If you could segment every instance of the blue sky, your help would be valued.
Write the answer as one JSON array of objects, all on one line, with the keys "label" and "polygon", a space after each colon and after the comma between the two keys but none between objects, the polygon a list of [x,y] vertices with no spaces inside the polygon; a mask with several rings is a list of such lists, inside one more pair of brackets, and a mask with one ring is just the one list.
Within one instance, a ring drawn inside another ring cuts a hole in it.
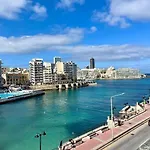
[{"label": "blue sky", "polygon": [[13,2],[10,0],[1,0],[0,3],[0,59],[2,59],[4,66],[13,67],[28,67],[28,62],[33,58],[42,58],[46,61],[53,61],[53,56],[60,56],[65,61],[73,60],[82,68],[88,65],[91,57],[95,58],[97,67],[103,68],[111,66],[115,66],[116,68],[123,67],[129,67],[138,68],[144,72],[150,72],[150,46],[149,42],[150,36],[150,11],[149,13],[150,4],[150,0],[101,0],[51,0],[18,0]]}]

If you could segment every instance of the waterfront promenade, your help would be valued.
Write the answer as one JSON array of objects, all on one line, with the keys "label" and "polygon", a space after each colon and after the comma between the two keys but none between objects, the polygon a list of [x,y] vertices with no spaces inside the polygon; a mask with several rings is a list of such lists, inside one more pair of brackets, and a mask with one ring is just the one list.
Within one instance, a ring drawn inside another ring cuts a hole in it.
[{"label": "waterfront promenade", "polygon": [[[100,150],[104,149],[108,146],[115,142],[116,141],[120,139],[124,136],[129,133],[133,130],[139,127],[143,124],[149,119],[150,119],[150,105],[148,104],[146,104],[145,109],[146,107],[146,111],[127,121],[125,121],[123,125],[113,128],[113,139],[112,136],[112,131],[111,129],[106,131],[102,133],[102,131],[100,130],[94,133],[94,136],[91,138],[87,133],[87,136],[84,136],[84,138],[80,137],[76,138],[75,141],[79,141],[73,146],[72,146],[67,143],[64,149],[65,150]],[[82,138],[82,140],[80,139]]]}]

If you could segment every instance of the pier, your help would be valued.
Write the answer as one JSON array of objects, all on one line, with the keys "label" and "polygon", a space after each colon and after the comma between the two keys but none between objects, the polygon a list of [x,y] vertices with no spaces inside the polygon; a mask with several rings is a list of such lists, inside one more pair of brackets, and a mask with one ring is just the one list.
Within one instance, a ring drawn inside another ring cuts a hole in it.
[{"label": "pier", "polygon": [[150,118],[150,104],[145,104],[144,107],[143,111],[140,111],[134,115],[127,119],[126,119],[120,124],[115,123],[114,126],[115,127],[110,127],[109,124],[110,119],[108,117],[107,124],[91,131],[74,139],[71,139],[67,142],[61,145],[60,144],[59,150],[98,150],[102,150],[106,148],[112,144],[116,141],[120,139],[126,135],[130,133],[134,130],[138,128],[142,125],[146,123]]}]

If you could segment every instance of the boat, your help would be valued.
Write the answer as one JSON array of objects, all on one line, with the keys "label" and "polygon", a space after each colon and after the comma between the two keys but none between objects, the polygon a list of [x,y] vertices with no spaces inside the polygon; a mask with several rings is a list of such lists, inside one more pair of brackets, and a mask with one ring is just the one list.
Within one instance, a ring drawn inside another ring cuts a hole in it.
[{"label": "boat", "polygon": [[92,80],[87,80],[89,81],[85,81],[87,82],[89,86],[96,86],[97,84],[98,83]]}]

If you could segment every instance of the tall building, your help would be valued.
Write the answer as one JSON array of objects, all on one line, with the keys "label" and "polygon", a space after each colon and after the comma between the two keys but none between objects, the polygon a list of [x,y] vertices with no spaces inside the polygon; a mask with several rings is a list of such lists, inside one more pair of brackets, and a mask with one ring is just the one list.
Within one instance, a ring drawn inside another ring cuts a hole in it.
[{"label": "tall building", "polygon": [[57,62],[55,66],[55,70],[57,74],[62,74],[66,75],[66,77],[70,80],[76,80],[77,78],[77,65],[71,61],[66,63],[62,62]]},{"label": "tall building", "polygon": [[31,84],[35,85],[38,84],[42,84],[43,82],[43,59],[32,59],[29,63],[29,70],[30,80]]},{"label": "tall building", "polygon": [[90,61],[90,69],[94,69],[95,67],[95,62],[94,58],[91,58]]},{"label": "tall building", "polygon": [[2,66],[1,68],[2,61],[0,59],[0,88],[2,85]]},{"label": "tall building", "polygon": [[65,63],[63,62],[57,62],[55,65],[55,73],[58,74],[65,74]]},{"label": "tall building", "polygon": [[56,62],[61,62],[61,58],[59,57],[54,57],[54,64],[58,63]]},{"label": "tall building", "polygon": [[52,76],[53,78],[52,74],[54,73],[54,67],[55,65],[51,63],[45,62],[43,64],[43,83],[51,83],[52,81]]},{"label": "tall building", "polygon": [[68,61],[65,65],[65,69],[64,70],[67,75],[68,75],[68,79],[75,81],[77,80],[77,65],[71,61],[69,63]]}]

